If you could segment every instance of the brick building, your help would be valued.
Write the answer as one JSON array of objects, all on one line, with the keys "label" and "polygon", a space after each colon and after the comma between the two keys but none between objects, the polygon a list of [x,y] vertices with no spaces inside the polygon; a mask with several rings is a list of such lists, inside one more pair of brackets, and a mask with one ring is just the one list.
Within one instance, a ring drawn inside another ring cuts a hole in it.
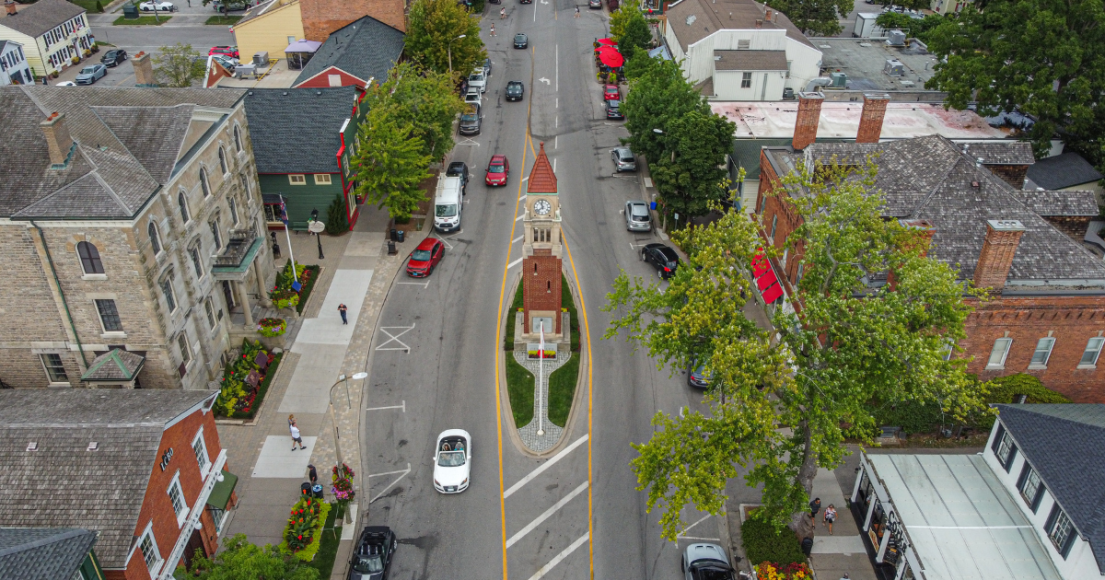
[{"label": "brick building", "polygon": [[406,18],[410,0],[299,0],[304,34],[307,40],[325,42],[329,35],[364,16],[369,16],[393,28],[405,32],[407,24]]},{"label": "brick building", "polygon": [[233,487],[238,478],[226,470],[226,451],[222,449],[211,409],[217,392],[61,389],[41,390],[16,389],[0,391],[0,463],[6,467],[0,472],[0,526],[32,528],[77,527],[96,532],[96,558],[106,580],[169,580],[178,563],[190,561],[197,549],[206,555],[214,555],[228,512],[237,502]]},{"label": "brick building", "polygon": [[544,150],[542,142],[529,177],[523,222],[524,232],[522,273],[524,318],[523,327],[525,336],[539,336],[543,327],[546,339],[558,339],[568,330],[563,327],[561,314],[562,300],[562,267],[563,245],[561,230],[560,201],[556,176]]},{"label": "brick building", "polygon": [[[0,268],[9,278],[0,291],[0,379],[16,387],[75,386],[109,386],[206,389],[217,378],[232,332],[253,332],[252,305],[264,302],[275,271],[263,237],[264,219],[243,103],[244,91],[89,87],[76,92],[62,87],[0,87],[0,135],[0,159]],[[230,312],[242,321],[233,325]]]},{"label": "brick building", "polygon": [[[763,237],[782,252],[788,236],[801,224],[799,217],[781,195],[780,177],[816,161],[828,163],[835,156],[839,165],[862,166],[868,155],[877,153],[878,174],[875,186],[885,194],[884,218],[901,220],[907,226],[932,230],[929,255],[954,266],[963,282],[993,289],[989,302],[971,301],[976,310],[968,317],[961,356],[973,358],[968,369],[983,379],[1023,372],[1039,377],[1047,386],[1079,402],[1105,402],[1105,376],[1098,369],[1098,358],[1105,342],[1105,263],[1082,244],[1090,222],[1100,211],[1091,191],[1022,190],[1026,173],[1033,160],[1028,143],[995,143],[958,145],[938,135],[878,143],[876,126],[886,102],[876,95],[865,97],[863,120],[856,143],[816,143],[816,132],[821,99],[816,93],[799,95],[799,120],[791,147],[765,147],[761,152],[761,178],[755,212]],[[800,243],[793,253],[772,261],[787,297],[799,278]],[[872,285],[884,285],[887,280],[874,280]]]}]

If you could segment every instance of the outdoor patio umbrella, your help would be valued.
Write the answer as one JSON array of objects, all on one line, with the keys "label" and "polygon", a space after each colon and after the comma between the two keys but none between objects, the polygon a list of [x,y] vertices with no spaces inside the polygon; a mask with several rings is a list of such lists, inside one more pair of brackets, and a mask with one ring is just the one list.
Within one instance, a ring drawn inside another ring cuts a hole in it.
[{"label": "outdoor patio umbrella", "polygon": [[605,50],[599,50],[599,61],[604,65],[613,68],[621,67],[624,63],[624,58],[615,50],[609,47]]}]

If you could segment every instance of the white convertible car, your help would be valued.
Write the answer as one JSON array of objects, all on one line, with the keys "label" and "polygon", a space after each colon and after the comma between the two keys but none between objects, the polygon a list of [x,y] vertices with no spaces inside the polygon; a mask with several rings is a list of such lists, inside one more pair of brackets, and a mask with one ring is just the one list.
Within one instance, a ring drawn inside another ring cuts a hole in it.
[{"label": "white convertible car", "polygon": [[437,491],[447,494],[463,492],[469,485],[471,454],[471,437],[468,432],[458,429],[451,429],[443,432],[438,436],[434,456],[434,486]]}]

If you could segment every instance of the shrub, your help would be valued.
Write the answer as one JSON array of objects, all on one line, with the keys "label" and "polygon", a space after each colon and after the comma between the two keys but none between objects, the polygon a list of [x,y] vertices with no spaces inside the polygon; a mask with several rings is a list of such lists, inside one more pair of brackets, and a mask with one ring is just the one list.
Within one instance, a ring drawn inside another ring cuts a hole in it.
[{"label": "shrub", "polygon": [[[1062,404],[1071,402],[1067,397],[1049,389],[1035,376],[1022,373],[992,379],[985,385],[988,390],[986,401],[991,404],[1010,404],[1015,402],[1021,395],[1025,396],[1024,404]],[[985,413],[976,418],[972,418],[972,423],[980,429],[990,429],[993,425],[994,415],[990,413]]]},{"label": "shrub", "polygon": [[[214,409],[218,415],[228,417],[253,417],[256,405],[263,399],[264,393],[277,366],[278,357],[267,353],[259,341],[250,342],[248,339],[243,341],[240,357],[224,367],[224,374],[220,382],[220,392],[214,404]],[[260,371],[260,367],[255,362],[257,354],[267,354],[268,363],[266,371],[256,389],[246,381],[251,371]]]},{"label": "shrub", "polygon": [[779,566],[785,567],[793,563],[805,563],[806,559],[796,536],[789,528],[775,529],[772,523],[761,521],[751,516],[741,526],[742,541],[747,556],[750,563],[772,562]]},{"label": "shrub", "polygon": [[345,202],[341,194],[337,194],[328,209],[326,227],[326,233],[330,235],[337,235],[345,233],[349,231],[349,227],[348,216]]},{"label": "shrub", "polygon": [[97,0],[95,6],[96,12],[99,13],[103,13],[104,11],[102,4],[100,0]]},{"label": "shrub", "polygon": [[812,572],[808,565],[804,563],[792,563],[785,566],[772,562],[764,562],[755,566],[756,576],[762,580],[805,580],[813,578]]},{"label": "shrub", "polygon": [[305,496],[300,499],[291,510],[291,514],[285,527],[280,548],[291,552],[297,559],[307,562],[311,561],[318,550],[320,545],[318,538],[327,518],[331,506],[321,500]]},{"label": "shrub", "polygon": [[287,325],[285,320],[281,318],[264,318],[259,321],[257,327],[258,331],[262,336],[271,337],[280,336],[286,333]]}]

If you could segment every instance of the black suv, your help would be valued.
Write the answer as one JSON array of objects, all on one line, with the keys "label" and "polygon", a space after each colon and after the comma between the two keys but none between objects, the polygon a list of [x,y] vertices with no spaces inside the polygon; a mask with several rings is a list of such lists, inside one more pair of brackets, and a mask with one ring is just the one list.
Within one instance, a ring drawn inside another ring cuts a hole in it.
[{"label": "black suv", "polygon": [[383,526],[368,526],[362,531],[352,557],[348,580],[384,580],[386,576],[397,545],[397,540],[395,535],[389,527]]},{"label": "black suv", "polygon": [[446,177],[461,177],[462,189],[466,188],[469,178],[469,169],[465,162],[456,161],[450,163],[447,168],[446,173]]},{"label": "black suv", "polygon": [[110,49],[101,58],[101,63],[108,67],[114,67],[127,59],[127,52],[123,49]]},{"label": "black suv", "polygon": [[520,81],[508,81],[506,88],[506,100],[511,101],[521,101],[524,95],[524,84]]},{"label": "black suv", "polygon": [[615,99],[605,101],[607,119],[624,120],[625,116],[620,112],[620,100]]},{"label": "black suv", "polygon": [[673,249],[661,243],[653,243],[645,246],[641,252],[641,259],[655,267],[659,278],[666,280],[674,276],[679,266],[679,257]]}]

